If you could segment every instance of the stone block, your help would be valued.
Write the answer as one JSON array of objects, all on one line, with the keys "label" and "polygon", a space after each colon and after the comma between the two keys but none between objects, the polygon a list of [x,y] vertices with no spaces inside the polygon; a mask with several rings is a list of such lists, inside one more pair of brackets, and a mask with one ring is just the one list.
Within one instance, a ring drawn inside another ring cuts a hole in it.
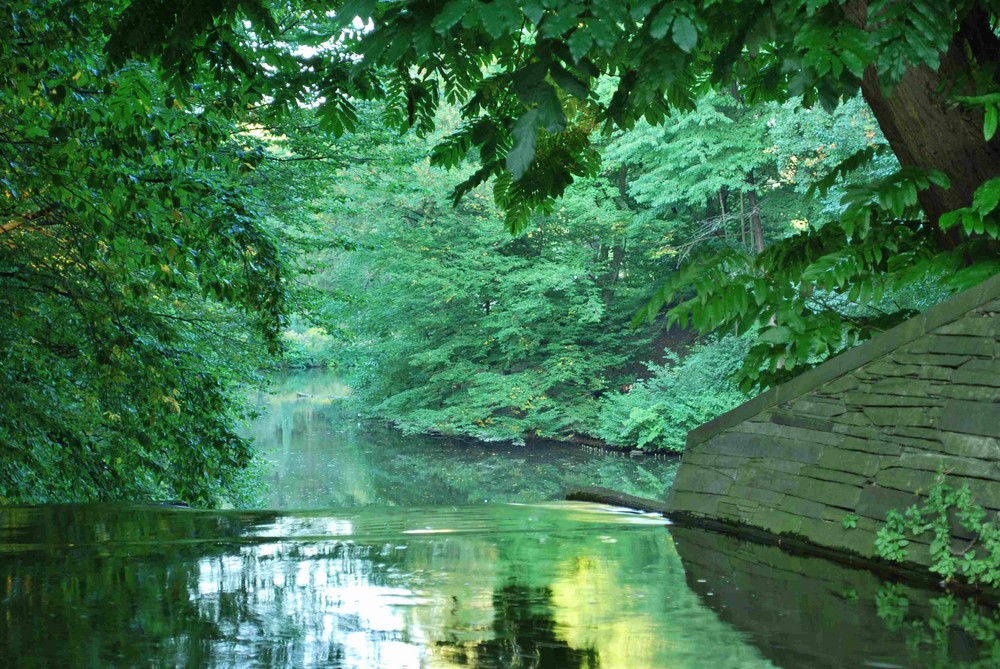
[{"label": "stone block", "polygon": [[949,367],[937,367],[925,364],[902,364],[885,359],[881,359],[863,368],[868,377],[874,380],[887,377],[898,378],[924,379],[934,381],[945,381],[949,379],[953,370]]},{"label": "stone block", "polygon": [[825,546],[842,549],[846,549],[859,554],[869,556],[874,553],[874,538],[872,533],[856,528],[844,528],[842,522],[817,519],[804,519],[800,527],[800,533],[816,543]]},{"label": "stone block", "polygon": [[779,509],[799,516],[813,518],[822,518],[830,507],[823,503],[813,500],[804,499],[800,497],[786,496],[782,505]]},{"label": "stone block", "polygon": [[928,407],[941,405],[942,401],[936,397],[926,395],[922,396],[908,396],[875,392],[855,392],[845,394],[845,401],[849,407]]},{"label": "stone block", "polygon": [[923,353],[981,357],[992,357],[994,353],[994,347],[993,342],[986,338],[965,336],[947,336],[930,335],[921,338],[905,347],[908,353]]},{"label": "stone block", "polygon": [[822,393],[836,396],[843,392],[855,389],[859,384],[859,380],[851,374],[846,374],[825,384],[819,389]]},{"label": "stone block", "polygon": [[704,455],[719,455],[738,456],[747,458],[762,457],[765,452],[764,439],[757,435],[728,432],[722,432],[691,448],[690,451]]},{"label": "stone block", "polygon": [[944,384],[938,387],[937,394],[946,399],[954,399],[992,403],[1000,402],[1000,388],[995,388],[979,385],[966,385],[955,383],[951,384]]},{"label": "stone block", "polygon": [[1000,439],[993,437],[987,437],[946,432],[941,434],[943,451],[949,454],[996,461],[1000,459]]},{"label": "stone block", "polygon": [[668,501],[668,508],[674,511],[682,511],[699,515],[710,518],[717,516],[717,509],[719,502],[725,498],[715,495],[692,492],[679,491],[675,489],[672,492]]},{"label": "stone block", "polygon": [[971,360],[972,356],[958,355],[951,355],[920,353],[912,353],[904,350],[891,354],[891,359],[895,362],[906,365],[910,365],[953,368],[957,368]]},{"label": "stone block", "polygon": [[769,476],[762,475],[758,476],[741,478],[741,482],[747,485],[782,493],[794,493],[799,489],[801,478],[796,475],[789,475]]},{"label": "stone block", "polygon": [[829,469],[817,466],[805,466],[802,471],[802,476],[825,481],[829,481],[848,484],[848,485],[861,486],[868,482],[870,476],[866,476],[852,473],[837,469]]},{"label": "stone block", "polygon": [[749,419],[749,422],[770,422],[773,415],[773,411],[764,411],[754,416]]},{"label": "stone block", "polygon": [[977,402],[957,400],[949,400],[945,406],[940,424],[940,428],[945,431],[993,437],[1000,437],[1000,403],[988,402]]},{"label": "stone block", "polygon": [[[895,378],[900,377],[917,377],[920,367],[915,365],[908,365],[900,364],[888,359],[879,359],[867,365],[861,370],[870,378],[891,377]],[[856,389],[859,384],[855,384],[853,387],[844,389],[845,391]]]},{"label": "stone block", "polygon": [[837,470],[865,476],[873,476],[877,470],[879,465],[878,455],[859,451],[834,448],[826,448],[820,455],[818,463],[820,467],[832,470]]},{"label": "stone block", "polygon": [[842,429],[837,426],[847,425],[861,427],[868,426],[873,426],[872,422],[860,411],[856,410],[852,410],[844,414],[830,418],[834,425],[834,431],[838,431]]},{"label": "stone block", "polygon": [[855,508],[855,512],[859,515],[884,521],[886,514],[889,510],[897,510],[902,511],[914,504],[920,502],[922,498],[912,493],[887,488],[874,484],[869,484],[863,488],[858,503]]},{"label": "stone block", "polygon": [[891,456],[898,455],[903,449],[902,445],[889,442],[878,439],[867,439],[863,437],[852,437],[847,437],[840,447],[841,449],[864,452],[878,455]]},{"label": "stone block", "polygon": [[883,439],[889,442],[896,443],[910,448],[931,451],[937,451],[940,447],[940,442],[919,438],[909,437],[893,433],[883,434]]},{"label": "stone block", "polygon": [[954,488],[959,488],[963,485],[968,485],[971,490],[973,497],[973,501],[987,509],[993,511],[1000,510],[1000,481],[996,480],[986,480],[978,478],[971,478],[950,473],[947,477],[947,483]]},{"label": "stone block", "polygon": [[991,388],[1000,388],[1000,360],[983,360],[977,359],[969,362],[962,366],[953,373],[952,378],[953,383],[971,386],[985,386]]},{"label": "stone block", "polygon": [[[830,506],[834,506],[846,509],[852,509],[857,505],[861,491],[860,487],[841,483],[812,479],[800,478],[798,488],[791,494],[796,497],[800,497],[804,499],[818,501]],[[787,504],[792,504],[790,499]],[[786,503],[786,509],[790,508]]]},{"label": "stone block", "polygon": [[728,493],[736,478],[735,471],[721,468],[717,469],[709,466],[686,464],[679,469],[673,487],[677,490],[723,495]]},{"label": "stone block", "polygon": [[733,485],[729,492],[729,496],[740,499],[748,500],[768,506],[776,508],[780,507],[785,497],[783,493],[760,488],[743,485]]},{"label": "stone block", "polygon": [[807,430],[819,432],[833,432],[833,423],[828,420],[804,415],[797,413],[793,408],[789,408],[774,414],[771,421],[773,424],[801,428]]},{"label": "stone block", "polygon": [[872,383],[871,392],[881,395],[895,395],[914,398],[925,398],[932,394],[931,389],[932,385],[930,381],[923,379],[909,379],[887,378],[877,380]]},{"label": "stone block", "polygon": [[749,466],[754,459],[747,457],[732,455],[720,455],[700,452],[697,449],[684,453],[681,465],[689,463],[697,465],[716,467],[720,467],[731,470],[738,470]]},{"label": "stone block", "polygon": [[[837,508],[827,507],[822,514],[821,519],[842,524],[844,519],[850,512]],[[857,529],[866,532],[874,532],[877,528],[879,524],[874,518],[863,516],[858,516],[856,521]]]},{"label": "stone block", "polygon": [[901,425],[923,427],[936,427],[940,410],[936,407],[907,407],[903,408],[889,407],[866,407],[861,408],[863,412],[876,426],[897,426]]},{"label": "stone block", "polygon": [[[836,401],[824,400],[810,395],[805,398],[794,401],[790,405],[790,410],[811,417],[828,418],[840,415],[847,411],[843,401]],[[832,423],[828,429],[832,431]]]},{"label": "stone block", "polygon": [[933,563],[930,553],[929,545],[921,542],[912,541],[907,548],[907,559],[915,564],[928,566]]},{"label": "stone block", "polygon": [[[765,435],[771,437],[778,438],[793,444],[812,445],[829,445],[836,446],[843,440],[842,436],[832,432],[778,424],[773,422],[769,424],[747,424],[741,425],[736,429],[741,433],[756,435]],[[775,419],[779,418],[776,414]]]},{"label": "stone block", "polygon": [[937,335],[944,335],[967,336],[987,338],[993,338],[995,331],[995,326],[994,319],[988,315],[980,313],[973,313],[954,322],[942,326],[933,330],[932,334]]},{"label": "stone block", "polygon": [[1000,481],[1000,461],[995,460],[989,461],[980,459],[940,453],[906,451],[896,460],[896,466],[906,468],[936,472],[940,470],[955,475],[994,480]]},{"label": "stone block", "polygon": [[743,504],[739,504],[729,501],[728,498],[718,503],[717,512],[719,517],[727,520],[742,523],[749,523],[751,520],[759,505],[754,504],[750,505]]},{"label": "stone block", "polygon": [[761,508],[754,515],[752,519],[752,524],[775,534],[799,534],[802,522],[804,520],[802,516],[797,515],[783,511],[774,509]]},{"label": "stone block", "polygon": [[893,467],[885,463],[876,476],[876,483],[883,487],[908,492],[926,493],[935,482],[937,477],[935,472],[922,470],[908,469],[897,466]]},{"label": "stone block", "polygon": [[772,458],[762,460],[759,470],[762,476],[773,478],[779,475],[787,475],[796,476],[806,464],[802,462]]},{"label": "stone block", "polygon": [[894,427],[885,428],[884,433],[893,435],[909,437],[930,442],[940,442],[941,436],[940,430],[908,426],[892,426]]}]

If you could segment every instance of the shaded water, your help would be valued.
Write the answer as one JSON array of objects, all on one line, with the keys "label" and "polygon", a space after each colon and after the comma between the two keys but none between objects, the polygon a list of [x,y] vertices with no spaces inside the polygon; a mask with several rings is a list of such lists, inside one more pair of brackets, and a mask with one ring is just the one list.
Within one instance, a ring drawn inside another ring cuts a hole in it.
[{"label": "shaded water", "polygon": [[301,511],[199,511],[139,505],[81,505],[0,508],[0,667],[315,667],[391,669],[472,667],[553,669],[935,667],[1000,667],[997,612],[935,592],[886,582],[872,574],[707,532],[669,526],[662,518],[586,504],[562,502],[496,503],[500,499],[543,499],[558,496],[567,481],[625,487],[640,494],[662,493],[662,483],[643,476],[670,476],[657,462],[566,453],[566,468],[550,452],[474,447],[362,429],[332,398],[330,380],[296,376],[295,384],[270,400],[271,412],[255,423],[255,433],[275,439],[268,448],[275,463],[270,504],[287,508],[338,505],[342,508]]},{"label": "shaded water", "polygon": [[345,399],[350,390],[326,371],[309,371],[276,376],[273,392],[256,397],[261,413],[248,430],[272,466],[267,475],[267,489],[263,503],[264,508],[311,509],[375,504],[401,506],[503,502],[527,502],[562,499],[568,486],[598,485],[645,497],[664,499],[677,467],[675,459],[631,458],[612,453],[592,453],[577,446],[555,443],[519,446],[504,443],[492,444],[405,434],[376,424],[361,422]]}]

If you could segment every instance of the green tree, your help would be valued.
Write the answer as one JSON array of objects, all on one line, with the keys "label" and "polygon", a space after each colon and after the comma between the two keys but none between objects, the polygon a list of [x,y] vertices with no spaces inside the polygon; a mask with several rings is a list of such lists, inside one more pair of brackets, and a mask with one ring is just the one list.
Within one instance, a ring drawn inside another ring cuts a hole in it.
[{"label": "green tree", "polygon": [[[463,177],[429,165],[426,158],[432,144],[411,136],[400,142],[366,149],[374,158],[341,171],[336,187],[327,192],[326,211],[321,217],[328,239],[351,235],[364,240],[364,246],[321,250],[307,261],[319,270],[309,281],[323,288],[334,286],[346,299],[329,301],[318,318],[346,339],[338,356],[352,374],[370,411],[393,421],[405,430],[518,441],[532,437],[568,438],[593,432],[600,394],[614,386],[648,351],[649,329],[636,333],[628,325],[644,294],[629,272],[644,256],[643,248],[626,248],[616,226],[625,218],[598,181],[582,185],[576,196],[581,211],[596,198],[608,206],[599,214],[578,218],[572,207],[538,217],[529,229],[514,238],[502,229],[502,216],[482,188],[470,193],[456,209],[450,204],[447,191]],[[378,136],[378,117],[363,117],[377,127],[371,133]],[[345,140],[367,142],[368,133]]]},{"label": "green tree", "polygon": [[131,61],[112,66],[103,55],[106,25],[117,18],[119,9],[100,2],[67,3],[38,0],[15,0],[0,18],[0,29],[6,37],[0,47],[0,337],[4,341],[0,356],[0,499],[25,502],[126,498],[178,498],[207,505],[238,494],[238,480],[253,458],[250,445],[234,431],[242,403],[233,385],[246,380],[267,348],[276,349],[285,305],[284,268],[277,242],[263,225],[264,209],[255,171],[260,162],[259,144],[236,124],[244,117],[234,93],[201,70],[195,87],[169,89],[158,66]]},{"label": "green tree", "polygon": [[[429,133],[440,103],[462,103],[463,126],[439,144],[434,163],[453,167],[474,150],[481,166],[454,190],[457,198],[493,178],[495,198],[513,232],[526,228],[532,211],[550,212],[573,181],[600,169],[592,141],[594,128],[631,128],[641,119],[658,125],[674,110],[692,110],[706,90],[732,91],[749,103],[796,100],[805,108],[820,103],[829,110],[857,93],[863,94],[902,168],[875,181],[852,182],[844,213],[832,225],[814,226],[752,258],[727,253],[696,264],[657,293],[645,313],[651,317],[670,304],[669,318],[712,329],[774,324],[751,354],[747,375],[773,381],[907,316],[908,310],[863,309],[851,318],[816,305],[817,293],[867,306],[880,305],[884,292],[950,273],[952,287],[968,286],[997,271],[997,209],[1000,169],[998,39],[993,30],[1000,8],[991,0],[899,2],[895,0],[728,0],[708,2],[541,0],[470,0],[387,2],[357,0],[337,5],[337,17],[324,21],[323,9],[305,2],[300,9],[314,40],[339,41],[344,51],[294,80],[302,91],[319,90],[325,101],[319,106],[333,129],[351,124],[354,98],[384,95],[396,110],[399,123]],[[162,56],[176,70],[210,49],[204,36],[218,33],[238,7],[254,4],[253,22],[266,33],[266,12],[256,3],[230,1],[182,16],[170,4],[145,0],[130,6],[118,48]],[[820,192],[872,156],[867,149],[841,164],[817,187]],[[373,30],[350,29],[358,18],[372,21]],[[613,94],[603,95],[600,87],[610,80]]]}]

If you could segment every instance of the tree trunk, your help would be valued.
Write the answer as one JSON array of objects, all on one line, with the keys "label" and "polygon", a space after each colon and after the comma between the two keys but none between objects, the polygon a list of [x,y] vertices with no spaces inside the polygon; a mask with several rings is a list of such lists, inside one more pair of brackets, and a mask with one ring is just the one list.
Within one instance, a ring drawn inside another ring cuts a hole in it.
[{"label": "tree trunk", "polygon": [[[925,66],[913,68],[906,72],[893,91],[888,92],[881,86],[877,69],[871,65],[865,70],[862,82],[862,92],[891,148],[902,166],[943,170],[951,180],[951,188],[946,190],[934,186],[919,194],[919,201],[928,219],[935,223],[943,213],[970,205],[975,189],[985,181],[1000,175],[1000,134],[987,143],[983,134],[983,113],[979,110],[964,110],[945,100],[949,85],[968,81],[974,71],[995,59],[1000,50],[1000,42],[990,29],[988,15],[976,8],[966,16],[948,51],[942,55],[939,69],[934,71]],[[868,0],[855,0],[844,7],[849,20],[860,27],[867,27]],[[948,247],[952,241],[943,237],[941,245]]]},{"label": "tree trunk", "polygon": [[760,212],[755,191],[755,178],[752,169],[747,176],[747,182],[750,187],[747,193],[750,209],[751,235],[755,252],[760,253],[765,250],[765,243],[760,216]]}]

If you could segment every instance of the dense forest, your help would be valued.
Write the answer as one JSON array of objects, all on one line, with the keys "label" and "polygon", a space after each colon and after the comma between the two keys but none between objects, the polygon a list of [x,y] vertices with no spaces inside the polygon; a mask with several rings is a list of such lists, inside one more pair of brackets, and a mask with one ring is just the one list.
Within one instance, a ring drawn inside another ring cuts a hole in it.
[{"label": "dense forest", "polygon": [[175,498],[198,504],[239,503],[255,470],[256,452],[239,431],[247,389],[279,365],[330,365],[354,385],[359,410],[410,431],[498,440],[556,439],[652,450],[681,450],[687,430],[1000,270],[999,4],[983,1],[808,0],[699,2],[531,0],[421,2],[220,0],[213,2],[12,0],[0,21],[0,244],[0,500],[18,502]]}]

